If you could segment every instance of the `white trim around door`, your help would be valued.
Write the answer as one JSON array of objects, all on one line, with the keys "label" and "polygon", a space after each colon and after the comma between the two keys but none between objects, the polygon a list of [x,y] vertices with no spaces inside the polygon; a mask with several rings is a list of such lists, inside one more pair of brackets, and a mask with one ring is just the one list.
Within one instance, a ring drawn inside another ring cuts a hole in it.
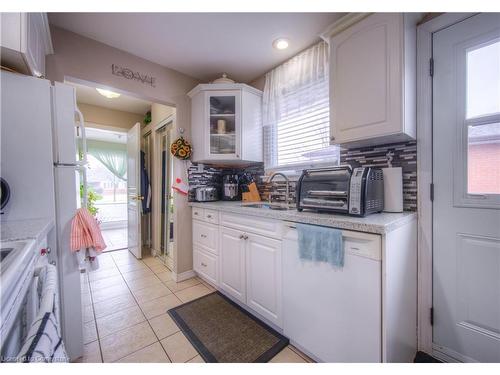
[{"label": "white trim around door", "polygon": [[433,220],[432,187],[432,162],[433,158],[432,125],[432,34],[470,17],[476,13],[445,13],[418,26],[417,31],[417,139],[418,215],[418,349],[433,355],[432,327],[431,322],[431,309],[433,304],[432,295],[432,226]]}]

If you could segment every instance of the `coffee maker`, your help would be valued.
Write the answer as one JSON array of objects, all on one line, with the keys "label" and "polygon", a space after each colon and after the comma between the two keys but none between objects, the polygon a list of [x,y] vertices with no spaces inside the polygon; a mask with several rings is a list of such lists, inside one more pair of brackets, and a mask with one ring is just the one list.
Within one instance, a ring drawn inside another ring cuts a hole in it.
[{"label": "coffee maker", "polygon": [[234,201],[241,200],[240,192],[239,190],[238,175],[234,174],[228,174],[223,176],[222,193],[222,200],[229,201]]}]

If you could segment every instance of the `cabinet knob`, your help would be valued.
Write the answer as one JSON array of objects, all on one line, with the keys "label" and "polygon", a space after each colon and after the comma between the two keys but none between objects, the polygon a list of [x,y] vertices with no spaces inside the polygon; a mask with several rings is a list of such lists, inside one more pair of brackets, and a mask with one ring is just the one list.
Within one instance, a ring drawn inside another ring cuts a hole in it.
[{"label": "cabinet knob", "polygon": [[334,141],[335,139],[334,135],[333,137],[332,135],[330,138],[331,141]]},{"label": "cabinet knob", "polygon": [[239,237],[239,239],[244,239],[244,235],[242,233]]},{"label": "cabinet knob", "polygon": [[201,265],[201,266],[206,267],[208,266],[206,264],[202,262]]},{"label": "cabinet knob", "polygon": [[202,234],[201,233],[201,238],[206,238],[207,236],[208,235]]},{"label": "cabinet knob", "polygon": [[208,219],[212,218],[212,215],[207,215],[207,218],[210,218]]},{"label": "cabinet knob", "polygon": [[200,214],[198,212],[194,212],[194,215],[197,216]]},{"label": "cabinet knob", "polygon": [[243,239],[246,240],[248,239],[248,236],[246,235],[244,235]]}]

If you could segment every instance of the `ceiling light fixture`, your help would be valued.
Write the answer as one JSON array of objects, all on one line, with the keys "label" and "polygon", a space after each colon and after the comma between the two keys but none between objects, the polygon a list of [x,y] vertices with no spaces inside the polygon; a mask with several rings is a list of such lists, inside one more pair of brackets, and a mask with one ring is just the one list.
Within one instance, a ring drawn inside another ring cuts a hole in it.
[{"label": "ceiling light fixture", "polygon": [[283,50],[289,47],[289,40],[285,38],[279,38],[273,41],[273,47],[279,50]]},{"label": "ceiling light fixture", "polygon": [[96,89],[99,93],[105,97],[110,99],[117,98],[121,96],[121,94],[108,90],[97,88]]}]

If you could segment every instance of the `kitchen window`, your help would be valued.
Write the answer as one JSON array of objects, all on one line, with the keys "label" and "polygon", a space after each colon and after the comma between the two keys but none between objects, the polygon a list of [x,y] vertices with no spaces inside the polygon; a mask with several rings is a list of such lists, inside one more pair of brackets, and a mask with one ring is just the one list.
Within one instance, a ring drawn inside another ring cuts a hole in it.
[{"label": "kitchen window", "polygon": [[297,170],[326,164],[331,165],[338,165],[339,155],[339,147],[330,145],[328,58],[328,46],[325,42],[321,42],[304,51],[266,74],[266,81],[263,100],[264,134],[264,157],[266,170]]}]

